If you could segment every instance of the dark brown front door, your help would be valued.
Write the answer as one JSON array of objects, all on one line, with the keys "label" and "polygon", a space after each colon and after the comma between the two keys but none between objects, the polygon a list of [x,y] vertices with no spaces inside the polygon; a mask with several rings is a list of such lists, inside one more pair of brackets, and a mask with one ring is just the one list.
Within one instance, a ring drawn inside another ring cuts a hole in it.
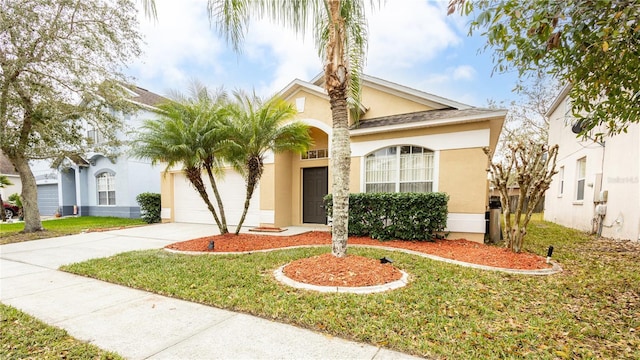
[{"label": "dark brown front door", "polygon": [[323,201],[324,196],[328,193],[328,167],[320,167],[318,168],[303,168],[303,223],[326,224],[327,219]]}]

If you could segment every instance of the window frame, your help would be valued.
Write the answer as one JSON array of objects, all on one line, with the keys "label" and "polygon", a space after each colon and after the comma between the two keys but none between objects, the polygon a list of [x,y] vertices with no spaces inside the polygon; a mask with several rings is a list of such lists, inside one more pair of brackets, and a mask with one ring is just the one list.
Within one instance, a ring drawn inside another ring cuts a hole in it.
[{"label": "window frame", "polygon": [[[406,184],[419,184],[416,186],[425,186],[426,191],[419,191],[423,193],[435,191],[436,165],[436,152],[423,146],[402,144],[400,145],[392,145],[378,149],[364,156],[363,177],[363,193],[386,192],[414,192],[412,191],[401,191],[402,187],[412,186]],[[407,167],[403,168],[403,164],[415,162],[416,157],[410,156],[418,153],[414,149],[421,149],[420,155],[427,155],[426,163],[426,167]],[[391,163],[391,167],[387,166],[387,169],[377,170],[369,169],[371,162],[376,160]],[[369,180],[369,174],[373,171],[386,171],[387,175],[387,179],[376,181]],[[381,187],[392,185],[394,191],[373,191],[368,189],[375,184]],[[416,171],[418,174],[423,173],[426,180],[416,179]],[[402,178],[407,176],[408,171],[413,173],[408,176],[414,178],[406,181]],[[409,155],[403,159],[402,155]]]},{"label": "window frame", "polygon": [[562,197],[564,193],[564,180],[565,168],[564,166],[560,166],[558,173],[559,177],[558,192],[558,197]]},{"label": "window frame", "polygon": [[583,202],[585,197],[586,177],[586,155],[585,157],[579,158],[576,162],[576,182],[575,201],[581,203]]},{"label": "window frame", "polygon": [[[117,202],[117,197],[115,181],[116,174],[114,172],[104,171],[99,173],[95,175],[96,181],[96,202],[97,206],[116,206]],[[106,185],[104,183],[105,189],[101,190],[102,183],[102,179],[106,179]],[[105,193],[105,197],[101,198],[101,193]],[[107,203],[101,203],[104,198]]]}]

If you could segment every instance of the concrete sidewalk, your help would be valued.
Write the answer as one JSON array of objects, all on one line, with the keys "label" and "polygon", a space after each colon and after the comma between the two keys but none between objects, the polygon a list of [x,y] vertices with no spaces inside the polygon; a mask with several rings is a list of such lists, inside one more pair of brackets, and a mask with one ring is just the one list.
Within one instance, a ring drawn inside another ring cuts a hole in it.
[{"label": "concrete sidewalk", "polygon": [[[50,324],[67,330],[70,335],[131,359],[382,359],[410,359],[415,357],[370,345],[352,342],[288,325],[270,321],[260,318],[175,299],[58,271],[59,266],[93,258],[104,257],[127,251],[160,248],[170,243],[210,235],[216,231],[214,226],[206,225],[169,223],[105,232],[90,233],[0,246],[0,302],[13,306]],[[291,228],[288,233],[304,231],[304,228]]]}]

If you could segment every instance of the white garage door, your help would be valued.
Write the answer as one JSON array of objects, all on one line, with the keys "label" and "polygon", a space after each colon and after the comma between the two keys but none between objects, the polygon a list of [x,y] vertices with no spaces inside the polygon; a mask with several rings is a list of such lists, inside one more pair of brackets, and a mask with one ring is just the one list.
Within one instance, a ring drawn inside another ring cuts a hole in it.
[{"label": "white garage door", "polygon": [[[213,216],[200,196],[188,180],[184,174],[176,174],[174,180],[174,218],[176,222],[215,224]],[[244,207],[245,195],[245,181],[239,174],[234,171],[228,171],[222,179],[216,178],[216,182],[221,195],[228,225],[237,225],[240,219]],[[259,184],[255,189],[247,215],[242,226],[258,226],[260,221]],[[217,204],[206,173],[203,173],[203,178],[211,201],[217,209]]]}]

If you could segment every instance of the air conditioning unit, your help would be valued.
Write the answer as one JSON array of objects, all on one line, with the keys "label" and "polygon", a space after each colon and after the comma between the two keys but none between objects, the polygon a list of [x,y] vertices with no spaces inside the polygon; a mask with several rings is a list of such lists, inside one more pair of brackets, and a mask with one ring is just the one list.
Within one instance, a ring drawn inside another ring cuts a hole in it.
[{"label": "air conditioning unit", "polygon": [[595,209],[595,212],[597,215],[604,216],[606,215],[607,207],[607,205],[602,204],[598,204]]}]

